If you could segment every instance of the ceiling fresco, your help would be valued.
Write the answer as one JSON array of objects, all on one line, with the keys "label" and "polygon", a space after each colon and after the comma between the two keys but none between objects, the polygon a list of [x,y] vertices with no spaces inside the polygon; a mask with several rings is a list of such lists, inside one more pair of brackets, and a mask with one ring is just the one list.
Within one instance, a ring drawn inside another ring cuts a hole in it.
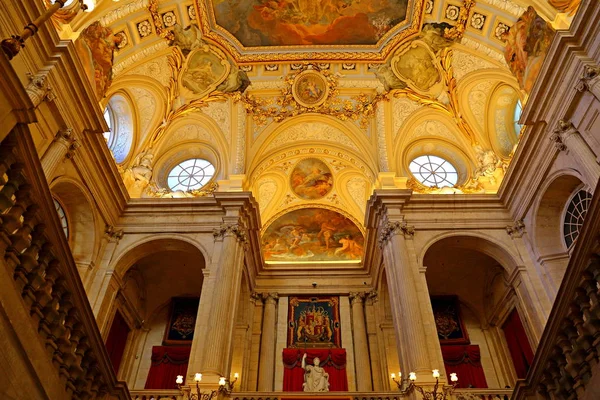
[{"label": "ceiling fresco", "polygon": [[406,19],[408,0],[243,0],[239,1],[219,0],[211,0],[217,24],[229,31],[244,47],[295,45],[329,45],[338,44],[361,45],[374,45],[395,26]]},{"label": "ceiling fresco", "polygon": [[202,26],[203,35],[218,42],[228,49],[237,62],[283,61],[304,60],[309,55],[312,60],[348,59],[370,61],[382,61],[389,53],[391,47],[419,32],[423,13],[423,0],[240,0],[196,0],[201,17],[199,21]]}]

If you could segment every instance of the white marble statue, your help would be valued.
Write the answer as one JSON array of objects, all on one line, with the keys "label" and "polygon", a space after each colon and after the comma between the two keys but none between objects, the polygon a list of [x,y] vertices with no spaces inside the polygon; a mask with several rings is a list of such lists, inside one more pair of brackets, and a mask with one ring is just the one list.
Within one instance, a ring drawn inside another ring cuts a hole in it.
[{"label": "white marble statue", "polygon": [[319,358],[315,357],[313,361],[314,366],[308,365],[306,364],[306,360],[307,354],[305,353],[302,359],[302,367],[305,371],[304,377],[303,390],[305,392],[328,392],[330,384],[329,383],[329,375],[323,368],[319,366],[320,362]]}]

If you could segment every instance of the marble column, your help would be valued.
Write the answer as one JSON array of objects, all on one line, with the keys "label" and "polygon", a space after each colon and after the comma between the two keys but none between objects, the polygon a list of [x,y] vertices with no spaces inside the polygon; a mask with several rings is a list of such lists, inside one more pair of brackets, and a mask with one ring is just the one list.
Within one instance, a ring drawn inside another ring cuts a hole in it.
[{"label": "marble column", "polygon": [[567,150],[572,153],[574,160],[577,162],[586,183],[594,190],[600,176],[600,167],[593,152],[579,132],[571,122],[561,120],[553,134],[553,140],[557,143],[557,147],[561,150]]},{"label": "marble column", "polygon": [[273,391],[274,379],[275,353],[276,325],[277,305],[278,293],[264,293],[262,295],[264,302],[264,312],[262,328],[258,383],[258,391]]},{"label": "marble column", "polygon": [[247,241],[245,230],[239,223],[226,223],[214,232],[215,242],[221,242],[218,262],[211,266],[210,274],[213,285],[210,306],[201,353],[200,372],[207,376],[202,380],[208,385],[213,385],[217,383],[220,376],[229,377],[231,360],[231,353],[236,311],[239,297],[244,253],[244,246]]},{"label": "marble column", "polygon": [[414,227],[408,226],[404,220],[385,221],[381,229],[380,244],[383,252],[383,256],[390,295],[393,304],[392,308],[395,331],[402,348],[399,349],[401,369],[403,373],[416,372],[420,382],[427,382],[432,380],[431,371],[435,368],[443,370],[443,365],[438,365],[437,360],[431,360],[430,353],[441,352],[437,338],[437,334],[433,332],[426,333],[423,321],[423,314],[430,313],[433,320],[433,313],[431,308],[427,309],[421,304],[419,292],[427,291],[427,287],[418,289],[423,283],[419,278],[419,272],[414,254],[410,254],[407,242],[413,239],[414,233]]},{"label": "marble column", "polygon": [[384,382],[382,378],[382,363],[379,351],[378,329],[378,325],[376,317],[376,313],[375,304],[378,300],[378,296],[377,291],[374,290],[369,292],[366,300],[365,301],[365,319],[367,335],[369,346],[369,353],[373,385],[373,391],[384,391]]},{"label": "marble column", "polygon": [[57,167],[64,159],[73,148],[75,142],[73,133],[71,128],[66,128],[60,130],[56,135],[54,140],[50,145],[42,157],[41,162],[44,173],[49,182],[52,177],[54,172]]},{"label": "marble column", "polygon": [[371,368],[369,356],[369,348],[365,323],[364,302],[367,293],[356,293],[350,293],[349,298],[351,303],[354,346],[354,350],[356,373],[357,391],[362,392],[373,391],[372,385]]}]

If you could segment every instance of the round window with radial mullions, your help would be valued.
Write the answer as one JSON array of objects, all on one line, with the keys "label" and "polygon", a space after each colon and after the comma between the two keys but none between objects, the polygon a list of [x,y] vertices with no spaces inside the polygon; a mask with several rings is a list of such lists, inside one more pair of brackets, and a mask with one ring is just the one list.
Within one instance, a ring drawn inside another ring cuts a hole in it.
[{"label": "round window with radial mullions", "polygon": [[455,186],[458,180],[458,174],[455,167],[447,161],[439,157],[431,155],[424,155],[416,158],[410,163],[409,168],[413,176],[421,183],[426,186],[442,188],[440,187]]},{"label": "round window with radial mullions", "polygon": [[583,225],[584,220],[592,199],[592,194],[584,190],[578,190],[573,196],[567,206],[566,209],[563,222],[563,232],[565,244],[568,249],[573,245],[577,238]]},{"label": "round window with radial mullions", "polygon": [[203,159],[196,158],[184,161],[173,168],[170,172],[167,178],[167,183],[170,189],[174,191],[180,190],[184,191],[188,191],[201,188],[211,180],[215,172],[214,166],[208,161]]},{"label": "round window with radial mullions", "polygon": [[69,237],[69,230],[68,223],[65,211],[64,210],[60,203],[55,199],[53,199],[54,204],[60,220],[62,228],[67,238]]}]

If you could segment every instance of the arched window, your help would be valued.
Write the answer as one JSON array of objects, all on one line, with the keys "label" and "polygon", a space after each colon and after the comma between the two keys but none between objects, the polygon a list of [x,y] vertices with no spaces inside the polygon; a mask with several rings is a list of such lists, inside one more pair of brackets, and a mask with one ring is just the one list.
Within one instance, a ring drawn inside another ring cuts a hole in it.
[{"label": "arched window", "polygon": [[104,132],[104,138],[106,139],[108,148],[110,149],[117,163],[121,163],[125,161],[131,149],[133,141],[133,112],[130,104],[126,97],[118,93],[111,97],[104,111],[104,118],[109,128],[109,132]]},{"label": "arched window", "polygon": [[69,238],[69,229],[66,214],[62,206],[57,200],[53,198],[53,200],[55,207],[60,219],[61,225],[65,234],[66,237]]},{"label": "arched window", "polygon": [[568,204],[566,208],[563,223],[563,232],[565,244],[567,248],[571,248],[579,234],[592,198],[592,194],[582,189],[575,192]]},{"label": "arched window", "polygon": [[173,168],[169,173],[167,179],[167,183],[170,189],[174,191],[179,190],[186,191],[198,189],[207,184],[212,178],[214,176],[215,170],[214,166],[209,161],[198,158],[193,158],[182,162]]},{"label": "arched window", "polygon": [[439,157],[431,155],[423,155],[412,160],[409,166],[410,171],[417,180],[424,185],[434,187],[439,187],[454,186],[458,180],[458,174],[455,167],[449,162]]},{"label": "arched window", "polygon": [[513,119],[515,132],[516,132],[517,136],[519,136],[521,132],[522,126],[519,122],[523,110],[522,108],[522,104],[520,100],[517,100],[516,105],[515,103],[514,115]]}]

